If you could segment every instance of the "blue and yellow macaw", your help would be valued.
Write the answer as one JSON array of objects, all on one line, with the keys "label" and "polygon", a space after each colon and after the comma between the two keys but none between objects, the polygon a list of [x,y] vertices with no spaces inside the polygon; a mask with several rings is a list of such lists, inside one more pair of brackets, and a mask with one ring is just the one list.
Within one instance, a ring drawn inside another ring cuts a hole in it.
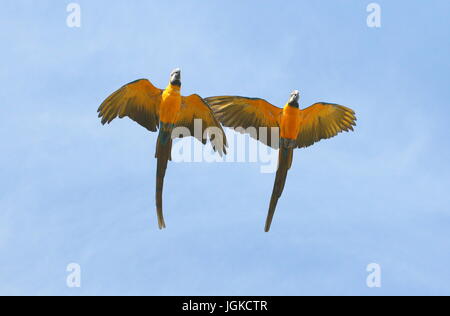
[{"label": "blue and yellow macaw", "polygon": [[[109,123],[117,117],[122,118],[127,116],[150,131],[155,133],[159,129],[155,156],[157,160],[156,191],[156,205],[159,229],[166,227],[163,215],[162,202],[163,183],[168,162],[171,158],[172,140],[172,132],[175,127],[184,127],[190,130],[190,136],[194,136],[205,145],[208,137],[214,149],[221,155],[226,153],[226,138],[220,123],[216,120],[210,107],[199,95],[195,94],[186,97],[181,95],[181,69],[176,69],[171,72],[169,83],[165,89],[156,88],[148,79],[137,80],[125,85],[108,97],[98,108],[98,115],[101,119],[102,124]],[[194,133],[194,119],[202,120],[202,133]],[[223,137],[204,131],[211,126],[220,129]]]},{"label": "blue and yellow macaw", "polygon": [[[296,89],[291,95],[286,105],[282,108],[277,107],[263,99],[234,96],[218,96],[206,98],[218,120],[226,127],[239,128],[240,132],[248,133],[267,145],[279,150],[278,166],[264,231],[269,232],[278,199],[283,191],[288,171],[292,165],[293,149],[307,147],[323,139],[331,138],[343,131],[353,130],[356,120],[355,112],[349,108],[336,104],[320,102],[304,109],[299,109],[299,93]],[[262,138],[259,131],[261,127],[279,129],[279,138],[274,139],[269,133],[268,137]],[[256,127],[256,133],[250,133],[249,127]]]}]

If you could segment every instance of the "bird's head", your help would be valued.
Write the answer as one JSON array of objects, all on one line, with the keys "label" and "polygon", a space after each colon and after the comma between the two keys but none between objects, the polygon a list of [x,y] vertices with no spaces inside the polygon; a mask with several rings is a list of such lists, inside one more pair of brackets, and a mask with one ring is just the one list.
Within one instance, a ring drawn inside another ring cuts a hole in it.
[{"label": "bird's head", "polygon": [[300,92],[297,90],[293,90],[295,91],[291,92],[290,97],[288,103],[290,106],[299,107],[299,103],[298,103],[300,96]]},{"label": "bird's head", "polygon": [[177,68],[173,70],[170,75],[170,82],[172,85],[181,86],[181,70],[178,68]]}]

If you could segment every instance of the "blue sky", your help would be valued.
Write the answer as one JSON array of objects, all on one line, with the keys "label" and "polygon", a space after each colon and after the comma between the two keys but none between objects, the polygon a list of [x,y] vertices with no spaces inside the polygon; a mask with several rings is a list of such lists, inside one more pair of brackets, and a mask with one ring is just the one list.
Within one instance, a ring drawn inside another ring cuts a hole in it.
[{"label": "blue sky", "polygon": [[[382,28],[374,29],[366,27],[367,1],[239,1],[171,1],[167,3],[152,1],[80,1],[82,28],[74,29],[66,27],[66,1],[5,1],[0,12],[0,54],[1,146],[0,165],[0,294],[81,295],[111,294],[186,295],[342,295],[450,294],[450,199],[449,136],[450,64],[449,1],[378,1],[382,9]],[[356,133],[341,135],[297,152],[269,234],[262,233],[274,175],[259,173],[259,164],[171,163],[166,177],[164,203],[168,230],[158,231],[154,206],[155,136],[129,120],[116,121],[104,128],[96,117],[96,109],[104,98],[123,84],[143,76],[162,88],[167,84],[169,72],[177,66],[183,69],[183,93],[206,96],[228,94],[262,97],[282,107],[293,89],[301,90],[303,108],[319,100],[351,106],[359,116]],[[372,290],[366,286],[366,266],[374,261],[382,266],[382,288]],[[82,265],[82,288],[66,287],[66,266],[73,261]]]}]

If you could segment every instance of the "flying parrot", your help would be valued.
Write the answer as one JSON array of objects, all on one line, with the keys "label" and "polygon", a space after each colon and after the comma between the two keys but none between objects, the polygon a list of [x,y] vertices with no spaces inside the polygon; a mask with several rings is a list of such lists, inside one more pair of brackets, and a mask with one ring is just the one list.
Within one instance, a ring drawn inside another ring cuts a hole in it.
[{"label": "flying parrot", "polygon": [[[176,137],[182,137],[187,135],[175,135],[174,128],[183,127],[189,130],[189,136],[194,136],[205,145],[208,138],[213,148],[221,155],[226,154],[226,138],[220,123],[216,120],[210,107],[198,94],[183,97],[180,93],[181,85],[181,69],[176,69],[171,72],[169,83],[165,89],[156,88],[148,79],[140,79],[127,84],[110,95],[100,106],[97,111],[102,124],[109,123],[117,117],[122,118],[126,116],[152,132],[156,132],[159,127],[155,156],[157,160],[156,183],[156,208],[159,228],[162,229],[166,227],[163,215],[162,202],[163,184],[168,162],[171,158],[172,140]],[[194,124],[196,120],[201,120],[200,125]],[[201,126],[201,130],[196,132],[197,126]],[[216,133],[210,131],[215,128]]]},{"label": "flying parrot", "polygon": [[[352,130],[356,123],[355,113],[352,109],[336,104],[320,102],[301,110],[299,104],[300,93],[296,90],[291,93],[288,103],[282,108],[277,107],[263,99],[234,96],[220,96],[210,97],[205,99],[210,105],[217,119],[226,127],[237,128],[240,133],[246,133],[269,146],[279,150],[278,166],[264,231],[269,232],[277,203],[283,191],[288,171],[292,163],[294,149],[307,147],[323,139],[327,139],[336,136],[339,132]],[[265,137],[260,136],[262,127],[269,128],[277,128],[279,132],[275,138],[270,135]],[[257,133],[250,133],[249,127],[256,128]]]}]

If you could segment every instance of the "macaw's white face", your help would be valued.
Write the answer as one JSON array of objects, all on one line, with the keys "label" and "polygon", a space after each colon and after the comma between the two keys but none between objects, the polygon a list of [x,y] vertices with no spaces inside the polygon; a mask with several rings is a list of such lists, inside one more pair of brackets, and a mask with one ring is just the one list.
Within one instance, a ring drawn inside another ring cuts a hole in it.
[{"label": "macaw's white face", "polygon": [[295,90],[291,93],[288,103],[292,105],[297,105],[298,107],[298,103],[300,96],[300,94],[298,90]]},{"label": "macaw's white face", "polygon": [[174,85],[181,85],[181,70],[178,68],[177,68],[173,70],[170,75],[170,83]]}]

